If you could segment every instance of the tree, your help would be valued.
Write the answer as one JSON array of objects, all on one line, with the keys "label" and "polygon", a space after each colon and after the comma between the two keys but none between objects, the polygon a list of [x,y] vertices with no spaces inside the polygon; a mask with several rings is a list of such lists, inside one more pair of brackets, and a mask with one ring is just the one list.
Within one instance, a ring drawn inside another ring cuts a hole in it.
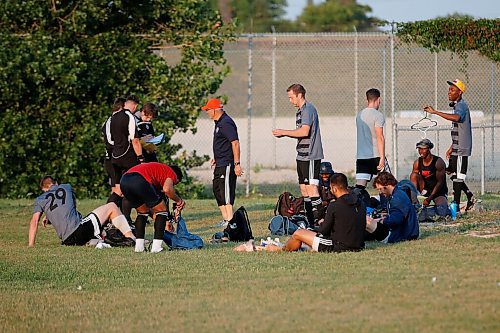
[{"label": "tree", "polygon": [[403,23],[398,23],[396,27],[397,34],[404,42],[411,43],[416,43],[434,52],[445,51],[450,51],[457,54],[465,60],[468,51],[476,51],[496,62],[500,61],[500,19],[481,19],[475,20],[469,17],[461,17],[459,18],[451,17],[449,18],[439,18],[431,20]]},{"label": "tree", "polygon": [[[195,131],[194,125],[203,99],[217,90],[228,71],[223,55],[223,44],[232,34],[220,22],[220,16],[203,0],[114,0],[53,0],[49,1],[25,0],[5,0],[0,11],[0,171],[0,196],[17,197],[38,193],[37,182],[42,175],[49,173],[75,185],[79,195],[96,197],[107,192],[102,161],[104,149],[100,132],[101,125],[110,114],[110,105],[117,96],[135,93],[143,99],[160,104],[160,118],[155,125],[159,131],[166,133],[167,144],[163,146],[162,160],[170,163],[182,147],[168,143],[175,131]],[[184,153],[176,160],[185,168],[202,163],[207,157]],[[163,47],[178,52],[180,61],[171,63],[152,50]]]},{"label": "tree", "polygon": [[370,6],[358,4],[356,0],[327,0],[324,2],[316,5],[310,4],[306,6],[303,12],[298,19],[298,26],[301,31],[308,32],[352,32],[356,26],[357,31],[367,31],[376,30],[376,24],[378,20],[372,17],[367,16],[372,10]]},{"label": "tree", "polygon": [[231,10],[231,17],[237,21],[238,28],[241,32],[252,33],[260,33],[271,32],[271,27],[283,24],[283,18],[287,4],[287,0],[212,0],[212,7],[218,8],[221,13],[226,13]]}]

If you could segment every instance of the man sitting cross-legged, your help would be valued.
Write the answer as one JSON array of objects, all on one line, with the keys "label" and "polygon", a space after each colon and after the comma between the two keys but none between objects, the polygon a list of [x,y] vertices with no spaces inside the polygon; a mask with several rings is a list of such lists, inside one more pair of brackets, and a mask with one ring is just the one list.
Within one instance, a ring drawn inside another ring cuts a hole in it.
[{"label": "man sitting cross-legged", "polygon": [[331,191],[336,200],[331,202],[328,206],[324,222],[320,225],[318,233],[310,230],[302,229],[297,230],[286,243],[283,248],[271,245],[266,246],[266,251],[296,251],[300,249],[303,243],[311,247],[314,252],[333,252],[358,251],[364,249],[364,236],[366,224],[366,208],[362,201],[357,196],[350,193],[348,189],[347,177],[343,174],[339,173],[333,173],[330,178],[330,185]]},{"label": "man sitting cross-legged", "polygon": [[42,222],[44,226],[50,222],[61,240],[63,245],[84,245],[92,239],[100,239],[103,225],[109,219],[113,225],[123,233],[130,241],[130,245],[133,245],[135,238],[125,217],[118,208],[115,203],[108,203],[97,208],[83,218],[76,208],[75,196],[70,184],[63,184],[59,185],[53,177],[49,176],[44,176],[40,183],[40,187],[44,193],[36,199],[34,207],[34,213],[31,220],[29,230],[29,246],[34,247],[38,228],[38,223],[43,213],[45,213],[45,217]]}]

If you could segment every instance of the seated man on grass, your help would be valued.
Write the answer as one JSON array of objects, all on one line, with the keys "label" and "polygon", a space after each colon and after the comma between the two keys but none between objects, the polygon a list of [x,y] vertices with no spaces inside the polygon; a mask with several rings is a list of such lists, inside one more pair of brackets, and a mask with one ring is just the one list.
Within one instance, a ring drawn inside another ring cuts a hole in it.
[{"label": "seated man on grass", "polygon": [[366,227],[367,235],[366,240],[376,240],[388,243],[394,243],[407,240],[413,240],[418,238],[419,234],[419,226],[416,211],[407,194],[397,186],[398,182],[392,174],[388,172],[381,172],[374,180],[373,185],[379,192],[381,196],[384,196],[387,200],[387,216],[375,219],[369,216],[366,219]]},{"label": "seated man on grass", "polygon": [[425,198],[421,204],[425,207],[429,206],[432,201],[435,204],[436,212],[439,216],[446,216],[448,213],[448,203],[447,196],[448,190],[446,182],[446,166],[444,160],[438,156],[433,155],[431,150],[434,146],[432,142],[428,139],[421,139],[416,145],[416,147],[420,156],[414,163],[410,179],[417,189]]},{"label": "seated man on grass", "polygon": [[339,173],[335,173],[330,176],[330,186],[331,192],[336,200],[331,202],[328,206],[324,222],[320,226],[318,232],[302,229],[297,230],[286,243],[283,248],[271,245],[266,246],[266,251],[296,251],[300,249],[303,243],[311,247],[314,252],[334,252],[359,251],[364,248],[364,236],[366,224],[366,207],[358,196],[351,194],[348,189],[347,177],[343,174]]},{"label": "seated man on grass", "polygon": [[44,193],[36,199],[34,207],[34,213],[31,219],[29,230],[29,246],[34,247],[38,228],[38,223],[43,213],[45,213],[45,217],[42,222],[44,227],[50,222],[64,245],[84,245],[92,239],[101,239],[102,228],[108,219],[118,229],[130,240],[130,245],[134,244],[135,238],[125,217],[118,208],[115,203],[108,203],[95,209],[85,217],[82,218],[81,214],[77,211],[75,197],[71,185],[67,184],[63,184],[59,185],[53,177],[49,176],[44,176],[40,183],[40,187]]}]

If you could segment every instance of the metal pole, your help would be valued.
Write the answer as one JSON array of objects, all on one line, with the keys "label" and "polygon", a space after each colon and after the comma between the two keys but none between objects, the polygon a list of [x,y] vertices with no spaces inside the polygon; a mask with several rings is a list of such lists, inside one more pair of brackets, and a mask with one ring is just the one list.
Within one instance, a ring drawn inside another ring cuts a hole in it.
[{"label": "metal pole", "polygon": [[[272,129],[276,129],[276,51],[277,43],[276,34],[274,26],[272,26],[273,37],[272,56]],[[273,136],[273,164],[272,166],[275,170],[277,166],[277,138]]]},{"label": "metal pole", "polygon": [[485,191],[485,146],[486,142],[485,137],[485,129],[482,125],[481,130],[481,195],[484,195]]},{"label": "metal pole", "polygon": [[355,31],[354,40],[354,114],[356,114],[358,110],[358,35],[356,27],[354,25],[354,33]]},{"label": "metal pole", "polygon": [[386,48],[384,45],[383,54],[383,90],[382,95],[383,93],[383,99],[382,101],[384,118],[386,118],[386,107],[387,103],[386,98]]},{"label": "metal pole", "polygon": [[[435,73],[434,78],[434,104],[436,109],[438,109],[438,55],[436,51],[434,54],[434,69]],[[439,143],[439,131],[436,131],[436,138],[437,156],[441,155],[440,154]]]},{"label": "metal pole", "polygon": [[250,184],[251,162],[251,127],[252,105],[252,69],[253,71],[252,62],[252,58],[253,38],[250,34],[248,42],[248,81],[247,104],[247,152],[246,175],[246,196],[248,197],[250,193]]},{"label": "metal pole", "polygon": [[[495,112],[496,94],[496,90],[495,73],[496,67],[494,63],[491,63],[491,81],[490,88],[491,86],[490,101],[491,124],[491,125],[495,125]],[[495,144],[495,128],[494,126],[491,130],[491,167],[495,169],[495,158],[494,154],[495,148],[494,150]]]},{"label": "metal pole", "polygon": [[393,128],[393,148],[392,146],[393,164],[394,175],[397,179],[398,172],[397,161],[397,127],[395,115],[395,93],[394,70],[394,23],[392,23],[392,30],[390,35],[391,55],[390,54],[391,60],[391,108]]}]

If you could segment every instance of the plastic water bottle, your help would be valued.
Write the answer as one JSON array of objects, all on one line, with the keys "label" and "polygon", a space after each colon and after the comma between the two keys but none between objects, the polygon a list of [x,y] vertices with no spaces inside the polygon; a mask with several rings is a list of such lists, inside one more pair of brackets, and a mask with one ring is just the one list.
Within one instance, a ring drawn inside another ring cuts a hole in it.
[{"label": "plastic water bottle", "polygon": [[452,220],[456,220],[457,216],[457,203],[453,202],[450,205],[450,209]]}]

